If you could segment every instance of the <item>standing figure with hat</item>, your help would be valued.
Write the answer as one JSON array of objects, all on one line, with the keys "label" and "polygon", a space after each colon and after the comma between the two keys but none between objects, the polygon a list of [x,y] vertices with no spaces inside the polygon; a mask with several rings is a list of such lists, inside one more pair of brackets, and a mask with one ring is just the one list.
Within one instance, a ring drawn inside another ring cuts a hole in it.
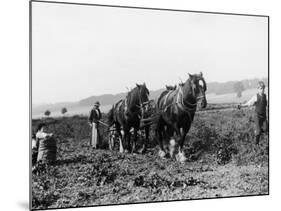
[{"label": "standing figure with hat", "polygon": [[101,118],[101,112],[99,108],[100,104],[99,101],[97,101],[94,103],[94,107],[91,109],[89,117],[89,123],[91,127],[92,134],[91,135],[90,142],[90,146],[91,146],[96,149],[97,148],[99,147],[100,141],[99,124],[99,122]]},{"label": "standing figure with hat", "polygon": [[266,114],[267,102],[267,98],[265,92],[264,94],[265,89],[265,85],[263,81],[259,81],[258,84],[258,88],[257,86],[258,91],[256,95],[255,95],[246,103],[238,106],[239,110],[241,107],[254,106],[255,106],[255,113],[254,117],[255,125],[255,141],[258,146],[260,139],[260,137],[262,132],[267,132],[268,128]]}]

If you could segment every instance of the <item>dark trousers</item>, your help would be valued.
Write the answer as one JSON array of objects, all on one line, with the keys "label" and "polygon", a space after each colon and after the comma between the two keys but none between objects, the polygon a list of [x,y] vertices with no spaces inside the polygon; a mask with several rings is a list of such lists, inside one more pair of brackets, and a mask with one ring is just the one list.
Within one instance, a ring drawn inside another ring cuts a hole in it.
[{"label": "dark trousers", "polygon": [[32,166],[34,166],[36,164],[38,155],[38,150],[32,150]]},{"label": "dark trousers", "polygon": [[256,113],[254,118],[255,124],[255,132],[256,140],[256,144],[259,144],[261,133],[267,133],[268,129],[268,124],[266,119],[266,115],[261,115]]}]

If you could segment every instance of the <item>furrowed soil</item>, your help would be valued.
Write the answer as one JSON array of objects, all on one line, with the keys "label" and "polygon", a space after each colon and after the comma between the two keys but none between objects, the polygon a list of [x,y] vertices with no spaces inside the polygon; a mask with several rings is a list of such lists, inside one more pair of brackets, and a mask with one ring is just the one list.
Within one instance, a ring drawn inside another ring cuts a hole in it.
[{"label": "furrowed soil", "polygon": [[91,149],[88,145],[90,131],[86,117],[80,116],[52,119],[53,118],[33,120],[33,130],[42,121],[49,123],[49,130],[57,134],[57,162],[51,165],[39,164],[37,170],[32,173],[32,209],[38,209],[70,207],[143,202],[177,200],[252,195],[261,195],[268,194],[268,135],[261,136],[261,142],[258,146],[254,144],[254,132],[253,111],[247,110],[233,110],[229,111],[218,111],[197,113],[190,131],[185,142],[185,153],[188,159],[185,163],[180,163],[171,158],[159,159],[158,150],[152,131],[147,153],[140,154],[119,153],[117,149],[113,151],[107,150],[106,129],[102,127],[103,142],[100,150]]}]

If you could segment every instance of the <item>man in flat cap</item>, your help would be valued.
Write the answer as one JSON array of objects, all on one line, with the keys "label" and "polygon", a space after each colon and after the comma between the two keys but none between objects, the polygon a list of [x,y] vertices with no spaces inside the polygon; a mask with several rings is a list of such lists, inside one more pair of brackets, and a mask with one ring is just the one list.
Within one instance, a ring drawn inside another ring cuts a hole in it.
[{"label": "man in flat cap", "polygon": [[260,141],[260,137],[262,132],[267,132],[268,128],[266,114],[267,102],[267,98],[265,93],[265,85],[263,81],[259,81],[258,83],[257,90],[257,94],[252,97],[248,102],[237,107],[240,109],[242,107],[251,106],[255,106],[255,113],[254,117],[255,125],[255,141],[257,145],[258,145]]},{"label": "man in flat cap", "polygon": [[89,117],[89,123],[91,127],[92,134],[91,135],[90,142],[90,146],[91,146],[96,149],[97,148],[99,147],[100,138],[99,127],[99,122],[101,118],[101,113],[99,108],[100,104],[99,101],[97,101],[94,103],[94,107],[91,109]]}]

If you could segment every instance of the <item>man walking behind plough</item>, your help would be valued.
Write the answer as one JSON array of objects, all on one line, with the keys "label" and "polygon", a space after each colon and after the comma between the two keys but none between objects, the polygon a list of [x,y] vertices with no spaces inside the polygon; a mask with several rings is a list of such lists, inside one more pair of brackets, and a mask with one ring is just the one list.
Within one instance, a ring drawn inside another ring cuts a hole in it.
[{"label": "man walking behind plough", "polygon": [[99,147],[100,143],[99,123],[99,122],[101,118],[101,113],[99,108],[100,104],[98,101],[96,102],[95,103],[93,108],[90,112],[89,119],[89,123],[91,127],[91,130],[90,145],[91,146],[95,149],[97,149]]},{"label": "man walking behind plough", "polygon": [[254,117],[255,125],[255,141],[257,145],[258,145],[260,141],[260,137],[262,132],[267,132],[268,128],[266,114],[267,102],[267,98],[265,92],[264,94],[265,86],[265,85],[263,81],[259,81],[258,84],[258,93],[255,95],[246,103],[238,106],[239,110],[241,107],[254,106],[255,106],[255,113]]}]

